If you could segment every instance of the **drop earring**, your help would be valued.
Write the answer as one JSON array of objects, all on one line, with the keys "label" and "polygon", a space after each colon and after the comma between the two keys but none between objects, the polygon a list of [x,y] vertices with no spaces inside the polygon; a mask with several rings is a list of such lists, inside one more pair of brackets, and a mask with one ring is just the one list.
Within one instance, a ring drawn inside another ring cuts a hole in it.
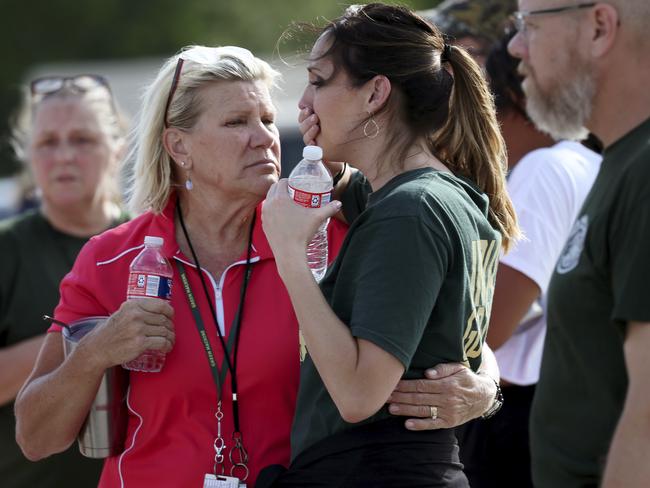
[{"label": "drop earring", "polygon": [[[186,169],[186,176],[185,185],[186,190],[191,191],[193,188],[193,183],[191,179],[190,170],[191,169]],[[180,162],[180,164],[184,169],[186,165],[186,163],[184,162]]]}]

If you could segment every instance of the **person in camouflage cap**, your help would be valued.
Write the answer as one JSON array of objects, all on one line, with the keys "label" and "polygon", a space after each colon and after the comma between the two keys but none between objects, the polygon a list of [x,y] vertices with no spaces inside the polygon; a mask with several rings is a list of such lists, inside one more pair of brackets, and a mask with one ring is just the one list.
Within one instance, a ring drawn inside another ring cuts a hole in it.
[{"label": "person in camouflage cap", "polygon": [[485,57],[491,46],[501,38],[508,18],[516,9],[517,5],[516,0],[445,0],[435,8],[418,12],[419,15],[435,25],[449,38],[451,43],[463,47],[483,66]]}]

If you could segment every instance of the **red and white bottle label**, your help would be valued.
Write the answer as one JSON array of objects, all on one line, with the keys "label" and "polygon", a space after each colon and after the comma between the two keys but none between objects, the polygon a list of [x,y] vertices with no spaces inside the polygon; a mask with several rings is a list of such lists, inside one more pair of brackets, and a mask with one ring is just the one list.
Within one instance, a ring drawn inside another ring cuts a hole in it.
[{"label": "red and white bottle label", "polygon": [[311,193],[296,189],[291,186],[288,187],[289,194],[294,201],[295,202],[304,207],[311,208],[319,208],[329,203],[331,199],[331,192],[319,193]]},{"label": "red and white bottle label", "polygon": [[149,297],[158,298],[166,300],[171,300],[171,295],[172,279],[169,277],[148,273],[138,272],[130,272],[129,277],[127,291],[127,298],[140,298]]}]

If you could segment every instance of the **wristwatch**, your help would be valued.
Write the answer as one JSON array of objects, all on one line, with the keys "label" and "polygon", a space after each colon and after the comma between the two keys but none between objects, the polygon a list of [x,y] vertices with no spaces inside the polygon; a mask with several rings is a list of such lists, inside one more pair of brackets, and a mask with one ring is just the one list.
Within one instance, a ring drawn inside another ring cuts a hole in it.
[{"label": "wristwatch", "polygon": [[501,408],[503,404],[504,400],[503,396],[502,391],[498,382],[488,374],[484,373],[487,376],[495,383],[496,389],[495,397],[494,397],[492,405],[488,409],[481,417],[483,419],[488,419],[494,416]]}]

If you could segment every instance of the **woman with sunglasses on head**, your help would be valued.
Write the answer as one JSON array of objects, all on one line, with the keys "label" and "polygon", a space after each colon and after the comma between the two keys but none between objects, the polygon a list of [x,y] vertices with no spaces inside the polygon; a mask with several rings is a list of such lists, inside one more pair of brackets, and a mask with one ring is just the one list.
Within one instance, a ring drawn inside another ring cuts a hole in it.
[{"label": "woman with sunglasses on head", "polygon": [[[129,193],[130,207],[140,215],[125,225],[103,234],[86,245],[61,287],[61,300],[54,317],[67,323],[88,315],[110,316],[109,320],[94,329],[64,361],[57,326],[52,327],[34,372],[17,401],[17,437],[27,456],[37,459],[62,449],[74,440],[104,369],[131,361],[146,350],[159,350],[167,355],[161,372],[130,372],[129,415],[124,452],[106,460],[100,487],[208,486],[214,475],[232,476],[253,484],[260,466],[289,460],[289,434],[298,382],[299,342],[295,317],[262,230],[258,206],[280,173],[280,142],[270,93],[278,73],[244,48],[192,46],[169,59],[147,89],[135,133],[133,152],[134,172]],[[162,251],[175,270],[170,303],[155,299],[125,300],[130,264],[141,249],[145,235],[164,238]],[[330,231],[332,247],[342,240],[344,225],[333,224]]]},{"label": "woman with sunglasses on head", "polygon": [[[167,352],[163,369],[156,373],[130,372],[129,419],[124,452],[106,460],[100,487],[216,486],[213,477],[225,474],[254,485],[261,466],[289,463],[289,437],[298,386],[300,351],[297,321],[261,225],[260,204],[280,173],[280,149],[271,92],[277,73],[244,48],[193,46],[168,59],[146,92],[133,152],[134,172],[129,199],[133,210],[144,213],[129,223],[93,239],[81,253],[70,275],[63,281],[56,318],[66,323],[88,315],[110,315],[110,319],[90,333],[63,362],[58,326],[52,326],[36,369],[17,401],[17,436],[29,457],[40,458],[59,451],[74,440],[104,369],[136,358],[146,348]],[[164,237],[163,254],[171,261],[174,271],[171,303],[150,299],[124,301],[129,266],[147,235]],[[334,219],[329,226],[330,257],[336,254],[347,227]],[[492,403],[480,387],[470,398],[480,404]],[[468,394],[461,394],[454,411],[467,412]],[[477,415],[461,415],[465,421]]]},{"label": "woman with sunglasses on head", "polygon": [[384,407],[400,379],[421,378],[426,367],[454,360],[477,372],[482,362],[482,345],[487,328],[500,248],[507,248],[517,232],[514,212],[505,190],[505,152],[489,90],[476,63],[463,49],[446,45],[439,30],[405,8],[376,4],[349,7],[342,17],[327,24],[312,49],[308,67],[309,82],[300,103],[317,124],[312,135],[329,160],[346,161],[364,174],[373,192],[352,222],[340,252],[319,286],[313,281],[303,248],[322,221],[340,210],[338,201],[318,210],[296,206],[288,195],[286,179],[270,187],[262,214],[264,228],[295,310],[309,355],[303,364],[292,438],[292,465],[273,486],[409,487],[414,486],[467,487],[452,428],[414,433]]},{"label": "woman with sunglasses on head", "polygon": [[15,440],[14,398],[33,367],[47,327],[42,318],[43,314],[51,314],[59,298],[59,283],[72,266],[79,251],[90,237],[127,220],[120,206],[121,201],[117,186],[117,168],[125,147],[125,127],[116,110],[112,95],[105,79],[96,75],[81,75],[72,77],[45,77],[33,81],[14,125],[14,142],[18,154],[25,162],[40,196],[40,207],[0,223],[0,372],[0,478],[3,487],[35,486],[44,487],[76,486],[84,487],[97,483],[101,469],[101,462],[83,458],[75,445],[63,454],[38,463],[31,463],[23,456]]}]

